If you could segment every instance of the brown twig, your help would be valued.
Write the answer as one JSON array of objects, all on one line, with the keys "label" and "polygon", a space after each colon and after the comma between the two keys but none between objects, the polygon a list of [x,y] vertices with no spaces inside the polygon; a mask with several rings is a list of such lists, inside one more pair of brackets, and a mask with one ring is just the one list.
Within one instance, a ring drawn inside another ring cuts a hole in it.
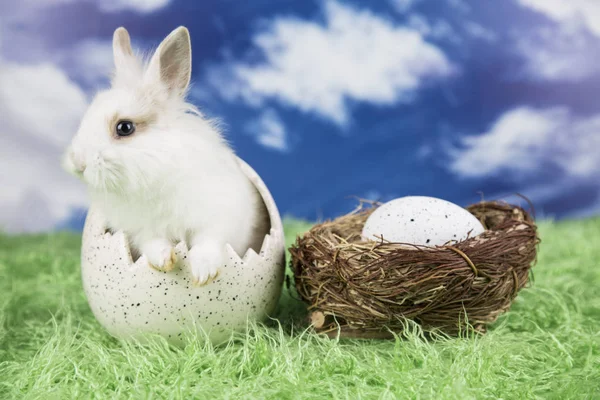
[{"label": "brown twig", "polygon": [[318,332],[351,337],[389,337],[391,332],[402,331],[405,317],[418,323],[426,330],[439,330],[449,333],[458,333],[465,330],[465,323],[482,331],[502,313],[506,311],[519,290],[528,284],[530,268],[536,259],[536,248],[539,240],[534,220],[524,209],[502,202],[480,202],[467,208],[486,228],[485,233],[456,244],[434,248],[386,242],[364,242],[361,238],[362,226],[378,205],[372,204],[339,218],[316,225],[290,248],[292,259],[290,265],[294,273],[297,292],[319,319],[315,327]]}]

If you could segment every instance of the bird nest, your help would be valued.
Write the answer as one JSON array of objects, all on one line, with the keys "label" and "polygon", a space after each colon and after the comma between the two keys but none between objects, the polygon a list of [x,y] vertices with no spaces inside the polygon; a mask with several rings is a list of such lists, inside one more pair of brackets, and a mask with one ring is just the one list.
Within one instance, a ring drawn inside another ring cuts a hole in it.
[{"label": "bird nest", "polygon": [[367,218],[378,206],[362,206],[350,214],[316,225],[290,248],[291,262],[298,294],[308,304],[310,320],[316,331],[330,336],[355,337],[391,337],[405,328],[408,319],[416,322],[426,331],[439,331],[453,335],[473,329],[485,333],[486,325],[494,321],[509,308],[520,289],[528,284],[530,269],[536,258],[536,251],[539,241],[536,224],[530,214],[523,208],[500,202],[483,202],[466,207],[486,228],[484,233],[461,242],[431,247],[385,242],[366,242],[361,239],[361,232]]}]

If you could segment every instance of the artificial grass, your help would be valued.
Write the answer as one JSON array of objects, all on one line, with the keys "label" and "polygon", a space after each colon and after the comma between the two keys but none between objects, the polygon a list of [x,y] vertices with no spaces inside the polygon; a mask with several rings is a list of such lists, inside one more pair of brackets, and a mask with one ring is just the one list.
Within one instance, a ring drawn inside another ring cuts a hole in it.
[{"label": "artificial grass", "polygon": [[[0,399],[156,398],[307,399],[331,398],[434,398],[438,399],[499,398],[599,398],[600,392],[600,219],[540,224],[542,242],[533,287],[522,291],[510,312],[502,317],[485,336],[424,339],[416,326],[409,326],[405,334],[392,341],[331,340],[319,337],[304,329],[304,307],[284,291],[277,321],[251,327],[225,346],[217,348],[192,339],[185,348],[171,348],[158,338],[146,347],[122,342],[109,337],[91,315],[82,290],[79,271],[80,235],[64,233],[30,236],[0,236]],[[297,233],[309,226],[298,222],[287,222],[288,245]]]}]

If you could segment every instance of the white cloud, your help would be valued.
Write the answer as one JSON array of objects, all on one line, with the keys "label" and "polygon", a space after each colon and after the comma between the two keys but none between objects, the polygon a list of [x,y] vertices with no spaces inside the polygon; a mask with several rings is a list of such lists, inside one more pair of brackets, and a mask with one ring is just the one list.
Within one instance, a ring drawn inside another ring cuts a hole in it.
[{"label": "white cloud", "polygon": [[465,177],[480,177],[507,172],[516,172],[524,179],[540,172],[540,165],[551,165],[558,168],[568,175],[576,179],[591,179],[600,178],[600,158],[597,153],[600,148],[600,114],[583,118],[573,116],[565,106],[546,109],[538,109],[527,107],[521,107],[506,112],[494,123],[488,131],[478,136],[467,137],[463,141],[464,148],[455,153],[451,169],[456,173]]},{"label": "white cloud", "polygon": [[0,157],[3,167],[0,173],[0,185],[2,192],[0,199],[0,229],[12,232],[42,231],[53,228],[57,222],[67,218],[72,208],[86,206],[85,187],[60,169],[60,157],[66,145],[77,129],[78,121],[86,106],[86,95],[56,67],[50,64],[32,65],[22,65],[0,62],[0,113],[2,120],[0,127]]},{"label": "white cloud", "polygon": [[512,110],[501,116],[492,126],[489,131],[477,136],[463,138],[464,149],[455,156],[452,166],[452,170],[461,176],[470,177],[481,177],[510,170],[524,173],[535,172],[539,161],[546,153],[547,143],[563,124],[566,117],[566,110],[562,109],[538,110],[525,107]]},{"label": "white cloud", "polygon": [[483,40],[489,42],[493,42],[497,40],[497,35],[492,31],[473,21],[466,21],[463,27],[465,30],[471,37]]},{"label": "white cloud", "polygon": [[530,78],[537,80],[568,81],[579,81],[595,74],[600,71],[595,61],[600,55],[600,44],[597,39],[600,35],[600,2],[595,0],[515,0],[522,6],[544,15],[558,25],[536,29],[531,32],[519,33],[516,39],[517,52],[523,57],[526,62],[523,73]]},{"label": "white cloud", "polygon": [[600,37],[600,2],[596,0],[517,0],[519,4],[541,13],[554,20],[563,24],[585,26],[591,32]]},{"label": "white cloud", "polygon": [[418,2],[423,1],[421,0],[392,0],[392,4],[397,11],[401,13],[404,13],[412,9]]},{"label": "white cloud", "polygon": [[105,86],[108,82],[108,78],[114,67],[112,47],[112,40],[86,39],[66,49],[55,55],[56,62],[66,71],[68,72],[70,77],[78,81],[94,87]]},{"label": "white cloud", "polygon": [[423,35],[414,29],[398,26],[388,20],[369,11],[330,1],[324,7],[324,24],[287,17],[278,17],[253,38],[254,45],[265,57],[265,62],[251,63],[232,61],[208,74],[209,82],[226,98],[230,100],[240,98],[250,105],[261,105],[267,100],[275,100],[303,111],[314,113],[341,125],[349,121],[348,101],[366,102],[377,105],[388,105],[407,100],[430,78],[446,77],[452,73],[454,67],[440,49],[424,40]]},{"label": "white cloud", "polygon": [[[463,38],[448,20],[440,19],[431,20],[420,14],[412,14],[408,16],[407,25],[411,28],[417,31],[425,37],[460,45],[464,42]],[[497,40],[497,35],[492,31],[473,21],[463,20],[459,27],[464,33],[470,37],[488,42],[493,42]]]},{"label": "white cloud", "polygon": [[[391,0],[391,3],[397,11],[401,13],[405,13],[409,11],[415,7],[419,3],[423,2],[425,0]],[[448,5],[455,10],[461,13],[466,13],[470,12],[471,8],[464,0],[447,0]],[[439,2],[435,5],[439,7]],[[433,1],[429,2],[433,4]]]},{"label": "white cloud", "polygon": [[18,131],[22,131],[43,143],[54,146],[61,146],[66,145],[76,129],[78,120],[85,110],[86,96],[79,88],[70,81],[64,73],[51,64],[29,65],[5,64],[0,66],[0,96],[2,104],[3,125],[7,124]]},{"label": "white cloud", "polygon": [[562,28],[558,30],[546,28],[542,28],[531,34],[518,37],[516,44],[516,50],[526,61],[523,72],[528,77],[534,80],[569,81],[578,81],[588,77],[599,71],[596,60],[600,55],[600,47],[597,41],[590,41],[588,37],[579,30],[573,30]]},{"label": "white cloud", "polygon": [[[502,175],[504,179],[511,181],[519,186],[518,191],[524,194],[536,203],[543,203],[557,199],[566,193],[585,187],[597,189],[598,195],[597,201],[568,215],[572,217],[583,217],[597,214],[600,210],[600,114],[584,117],[576,117],[565,107],[541,109],[521,107],[506,112],[483,134],[464,139],[462,148],[451,151],[452,161],[449,167],[451,171],[463,178],[484,178]],[[550,167],[553,171],[552,176],[543,175]],[[505,193],[490,197],[501,198],[509,194]]]},{"label": "white cloud", "polygon": [[164,7],[171,1],[169,0],[95,0],[101,10],[109,12],[116,12],[124,10],[132,10],[142,12],[150,12],[155,11]]},{"label": "white cloud", "polygon": [[[95,3],[100,10],[107,12],[116,12],[126,10],[136,11],[142,13],[146,13],[158,10],[168,5],[171,0],[83,0],[87,2]],[[40,10],[61,5],[77,2],[82,0],[22,0],[18,5],[13,5],[8,9],[15,10]]]},{"label": "white cloud", "polygon": [[284,152],[289,150],[289,146],[286,129],[282,121],[274,110],[266,110],[260,115],[256,121],[248,125],[249,132],[254,135],[258,143],[264,146],[275,150]]},{"label": "white cloud", "polygon": [[[1,53],[4,58],[23,65],[36,65],[46,62],[57,66],[66,73],[72,79],[88,88],[97,88],[101,86],[106,86],[109,82],[109,77],[114,67],[112,49],[112,40],[111,35],[103,39],[95,38],[86,38],[58,49],[51,49],[46,46],[37,47],[37,45],[29,46],[35,42],[40,43],[39,37],[29,32],[13,30],[4,36],[11,39],[3,42],[0,37]],[[27,52],[23,52],[21,48],[27,48]]]},{"label": "white cloud", "polygon": [[425,37],[430,37],[437,40],[444,40],[458,44],[462,42],[462,40],[451,25],[445,20],[439,19],[434,22],[429,22],[426,17],[419,14],[411,14],[407,22],[407,25],[418,32]]},{"label": "white cloud", "polygon": [[426,160],[432,155],[433,151],[433,147],[429,144],[426,144],[419,146],[417,150],[415,155],[417,160]]},{"label": "white cloud", "polygon": [[466,0],[448,0],[449,5],[458,11],[465,14],[470,12],[471,11],[471,7]]},{"label": "white cloud", "polygon": [[[600,189],[600,114],[584,117],[576,117],[565,107],[541,109],[521,107],[506,112],[482,135],[465,138],[461,149],[452,151],[450,169],[459,176],[467,178],[481,178],[503,174],[508,179],[523,185],[525,190],[533,199],[542,200],[562,195],[566,187],[576,187],[580,185],[586,185]],[[556,173],[551,183],[534,186],[531,185],[551,167]]]}]

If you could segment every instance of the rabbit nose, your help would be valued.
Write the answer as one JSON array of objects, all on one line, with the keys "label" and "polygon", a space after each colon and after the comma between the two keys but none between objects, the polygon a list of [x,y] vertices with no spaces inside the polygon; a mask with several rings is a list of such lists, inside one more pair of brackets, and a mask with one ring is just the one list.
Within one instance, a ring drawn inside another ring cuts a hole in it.
[{"label": "rabbit nose", "polygon": [[71,151],[71,157],[73,164],[78,172],[81,173],[85,172],[86,166],[84,159],[73,151]]}]

